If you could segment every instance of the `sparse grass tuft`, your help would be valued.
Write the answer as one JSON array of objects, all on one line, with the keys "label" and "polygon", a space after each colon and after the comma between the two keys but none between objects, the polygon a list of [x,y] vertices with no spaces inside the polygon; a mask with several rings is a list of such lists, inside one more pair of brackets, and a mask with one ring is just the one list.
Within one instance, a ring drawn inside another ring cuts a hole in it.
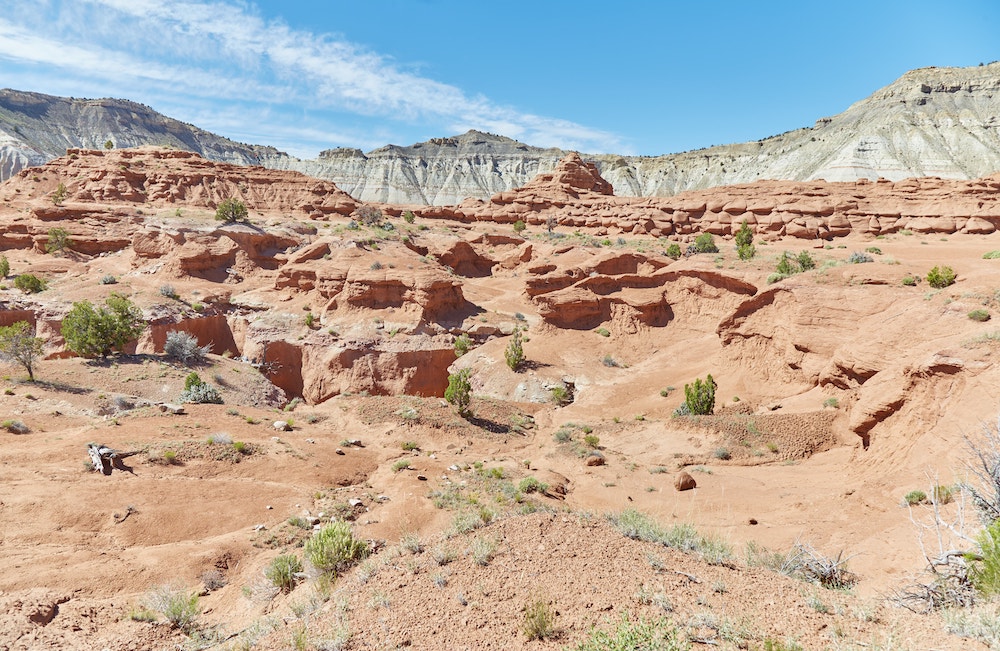
[{"label": "sparse grass tuft", "polygon": [[0,427],[13,434],[18,434],[18,435],[30,433],[30,429],[23,421],[9,419],[0,423]]},{"label": "sparse grass tuft", "polygon": [[697,553],[708,563],[720,565],[729,563],[732,557],[732,551],[728,544],[716,538],[707,538],[700,536],[692,526],[685,524],[675,525],[665,529],[649,517],[635,510],[630,509],[617,514],[608,514],[607,519],[627,537],[648,542],[655,542],[681,551]]},{"label": "sparse grass tuft", "polygon": [[529,640],[543,640],[555,636],[554,614],[548,603],[541,599],[537,599],[524,607],[524,615],[523,632]]},{"label": "sparse grass tuft", "polygon": [[691,647],[686,637],[665,617],[648,621],[641,617],[633,623],[626,612],[616,625],[609,631],[593,629],[585,640],[572,647],[572,651],[631,651],[639,649],[653,651],[688,651]]},{"label": "sparse grass tuft", "polygon": [[442,566],[446,565],[454,561],[457,557],[456,553],[446,545],[442,544],[435,547],[430,551],[431,558],[437,565]]},{"label": "sparse grass tuft", "polygon": [[548,485],[540,481],[533,477],[526,477],[519,483],[518,488],[521,492],[527,494],[536,492],[539,493],[545,493],[548,489]]},{"label": "sparse grass tuft", "polygon": [[400,542],[400,546],[405,550],[415,555],[423,552],[424,546],[419,537],[414,534],[408,534],[403,536]]},{"label": "sparse grass tuft", "polygon": [[932,492],[932,502],[937,505],[943,505],[951,503],[954,498],[954,493],[958,490],[956,487],[943,485],[936,485]]},{"label": "sparse grass tuft", "polygon": [[988,645],[992,649],[1000,648],[1000,617],[993,606],[986,605],[975,608],[955,608],[942,611],[942,616],[947,631],[953,635],[980,640]]},{"label": "sparse grass tuft", "polygon": [[477,565],[485,567],[492,561],[496,554],[498,546],[497,542],[494,538],[480,537],[476,537],[472,542],[469,549],[469,553],[472,558],[473,562]]},{"label": "sparse grass tuft", "polygon": [[303,570],[301,562],[295,555],[287,554],[289,555],[279,555],[264,569],[265,577],[277,588],[283,593],[288,593],[293,590],[298,580],[298,576]]},{"label": "sparse grass tuft", "polygon": [[312,566],[322,572],[335,575],[366,556],[368,552],[368,544],[355,538],[348,523],[341,521],[337,521],[325,526],[306,542],[304,548],[305,556]]},{"label": "sparse grass tuft", "polygon": [[190,632],[196,628],[196,619],[201,614],[202,610],[199,604],[199,596],[197,592],[187,593],[185,590],[169,586],[161,586],[148,596],[148,607],[153,610],[161,612],[173,628],[179,629],[185,632]]}]

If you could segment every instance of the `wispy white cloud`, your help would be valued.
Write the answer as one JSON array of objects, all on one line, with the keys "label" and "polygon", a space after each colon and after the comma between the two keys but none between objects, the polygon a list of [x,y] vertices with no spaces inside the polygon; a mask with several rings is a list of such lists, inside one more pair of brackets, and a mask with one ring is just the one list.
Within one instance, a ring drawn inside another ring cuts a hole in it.
[{"label": "wispy white cloud", "polygon": [[[29,13],[22,2],[0,19],[0,59],[38,67],[44,71],[84,77],[94,85],[134,99],[137,91],[144,97],[187,96],[187,104],[202,106],[199,115],[213,110],[221,114],[209,123],[224,124],[235,121],[218,100],[240,103],[250,111],[242,125],[248,137],[258,133],[283,134],[299,148],[314,138],[316,150],[335,144],[361,145],[360,138],[334,144],[324,138],[351,137],[350,130],[330,127],[346,115],[361,120],[416,124],[459,131],[474,128],[508,135],[532,144],[597,151],[626,149],[615,134],[497,104],[482,96],[471,96],[459,88],[402,69],[384,57],[336,36],[294,30],[281,21],[264,19],[253,5],[220,0],[204,2],[181,0],[53,0]],[[296,111],[309,108],[311,123],[254,131],[248,120],[267,110],[278,120]]]}]

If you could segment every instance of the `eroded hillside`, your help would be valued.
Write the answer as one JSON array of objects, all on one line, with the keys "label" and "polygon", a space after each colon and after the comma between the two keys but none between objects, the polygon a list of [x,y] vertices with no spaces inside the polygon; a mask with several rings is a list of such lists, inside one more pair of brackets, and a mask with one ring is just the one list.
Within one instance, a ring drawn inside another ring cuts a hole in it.
[{"label": "eroded hillside", "polygon": [[[795,181],[844,181],[933,177],[972,180],[1000,170],[1000,141],[997,134],[1000,62],[968,68],[924,68],[906,72],[898,80],[830,117],[819,117],[813,125],[759,140],[654,156],[626,156],[609,153],[585,155],[621,196],[665,197],[692,190],[771,179]],[[351,148],[328,149],[313,160],[300,160],[268,147],[242,144],[211,134],[124,99],[85,100],[8,90],[0,91],[0,181],[26,167],[42,164],[75,147],[102,147],[107,140],[120,147],[171,146],[198,153],[212,160],[297,171],[332,181],[359,201],[445,206],[471,198],[481,200],[523,186],[540,173],[551,172],[568,151],[534,147],[503,136],[474,131],[406,146],[388,145],[366,152]]]},{"label": "eroded hillside", "polygon": [[[14,275],[32,273],[48,282],[41,293],[21,293],[9,278],[0,292],[0,326],[27,320],[46,344],[34,384],[9,367],[0,413],[27,426],[28,433],[0,432],[3,527],[0,638],[12,648],[171,648],[186,637],[168,626],[141,621],[150,590],[171,581],[184,590],[204,587],[197,634],[206,648],[284,648],[298,640],[315,648],[560,648],[624,617],[665,617],[688,639],[744,649],[783,639],[814,648],[896,642],[903,647],[974,648],[975,642],[943,632],[940,619],[895,608],[879,599],[925,565],[913,522],[929,517],[930,506],[901,507],[904,493],[961,480],[967,453],[960,441],[995,411],[998,376],[994,327],[967,314],[998,309],[990,251],[998,248],[995,179],[954,184],[928,179],[897,184],[758,184],[675,199],[704,205],[677,222],[680,205],[616,197],[595,169],[574,158],[500,201],[411,214],[405,206],[364,206],[325,182],[292,173],[214,164],[184,152],[145,150],[79,151],[0,185],[0,247]],[[102,301],[115,291],[140,306],[148,327],[132,348],[106,362],[72,357],[60,335],[63,318],[76,300]],[[376,553],[328,587],[307,570],[281,595],[263,573],[280,553],[298,555],[315,527],[343,519]],[[786,551],[798,541],[832,557],[843,550],[857,579],[853,593],[834,592],[748,564],[741,549],[748,543]],[[711,373],[717,385],[715,415],[673,418],[688,384]],[[664,525],[693,525],[684,545],[630,532],[620,519],[634,509]],[[168,331],[187,331],[212,352],[191,369],[162,353]],[[524,609],[539,599],[552,608],[559,635],[540,642],[523,635]],[[108,476],[82,469],[88,441],[135,453]],[[442,399],[451,372],[471,371],[471,415],[463,419]],[[217,389],[224,403],[174,406],[192,370]],[[250,208],[249,224],[216,222],[215,205],[236,196]],[[755,233],[756,257],[740,261],[729,236],[744,218]],[[815,266],[780,279],[771,277],[785,250]],[[932,267],[946,265],[957,272],[957,284],[934,290],[923,279]],[[676,256],[705,232],[714,233],[719,252]],[[517,331],[526,361],[516,372],[504,357]],[[69,245],[47,254],[54,229],[65,229]]]}]

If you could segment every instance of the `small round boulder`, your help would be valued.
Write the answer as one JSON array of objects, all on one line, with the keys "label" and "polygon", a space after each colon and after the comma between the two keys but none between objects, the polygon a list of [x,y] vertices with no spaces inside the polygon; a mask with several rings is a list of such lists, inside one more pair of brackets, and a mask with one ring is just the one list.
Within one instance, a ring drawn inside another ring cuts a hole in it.
[{"label": "small round boulder", "polygon": [[676,477],[674,483],[675,489],[678,491],[684,491],[694,489],[697,485],[696,481],[690,474],[685,471],[681,471]]}]

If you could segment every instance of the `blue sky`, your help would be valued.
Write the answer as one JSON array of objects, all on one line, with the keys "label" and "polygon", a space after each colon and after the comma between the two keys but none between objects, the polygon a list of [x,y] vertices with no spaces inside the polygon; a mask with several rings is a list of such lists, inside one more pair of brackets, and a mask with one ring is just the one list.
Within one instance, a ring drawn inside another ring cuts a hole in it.
[{"label": "blue sky", "polygon": [[760,138],[811,124],[819,117],[836,114],[914,67],[969,66],[1000,59],[1000,3],[994,0],[791,2],[726,2],[504,0],[326,0],[322,2],[210,0],[7,0],[0,15],[0,86],[74,97],[122,97],[147,104],[162,113],[243,142],[270,144],[301,157],[313,157],[322,149],[344,145],[369,149],[389,143],[405,145],[474,128],[513,137],[529,144],[603,153],[655,155]]}]

